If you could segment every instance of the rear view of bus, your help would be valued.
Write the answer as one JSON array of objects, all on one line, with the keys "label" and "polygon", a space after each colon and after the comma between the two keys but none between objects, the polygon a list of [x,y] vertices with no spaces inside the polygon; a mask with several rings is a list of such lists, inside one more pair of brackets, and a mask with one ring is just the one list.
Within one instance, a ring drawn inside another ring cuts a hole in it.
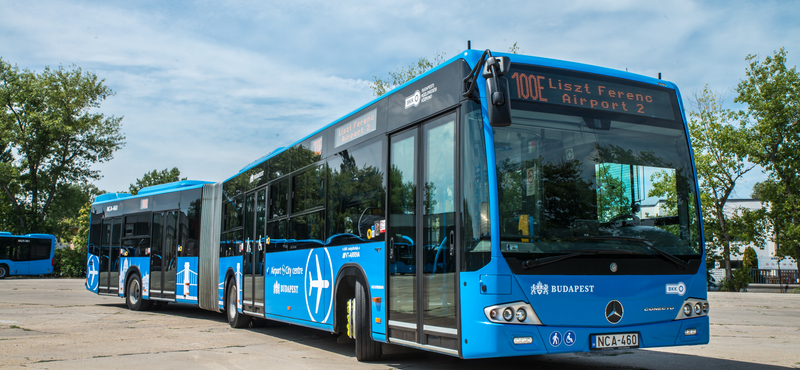
[{"label": "rear view of bus", "polygon": [[12,235],[8,232],[0,232],[0,279],[14,275],[41,275],[53,273],[53,261],[55,249],[55,236],[47,234]]},{"label": "rear view of bus", "polygon": [[[510,103],[510,119],[485,130],[488,168],[485,179],[475,178],[477,188],[485,180],[485,190],[465,193],[464,258],[461,292],[462,312],[462,356],[466,358],[702,344],[709,341],[704,258],[695,172],[679,93],[673,84],[657,79],[583,65],[523,56],[511,56],[503,71]],[[479,139],[483,133],[473,127],[471,135]],[[483,110],[493,107],[483,98]]]}]

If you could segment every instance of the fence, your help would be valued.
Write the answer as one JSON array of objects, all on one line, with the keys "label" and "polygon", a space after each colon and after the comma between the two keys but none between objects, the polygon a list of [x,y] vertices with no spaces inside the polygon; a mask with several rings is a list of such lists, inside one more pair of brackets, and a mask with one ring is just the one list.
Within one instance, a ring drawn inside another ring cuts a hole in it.
[{"label": "fence", "polygon": [[781,284],[785,285],[792,284],[796,284],[800,283],[800,275],[797,270],[788,270],[766,269],[750,269],[748,270],[752,283],[757,284]]}]

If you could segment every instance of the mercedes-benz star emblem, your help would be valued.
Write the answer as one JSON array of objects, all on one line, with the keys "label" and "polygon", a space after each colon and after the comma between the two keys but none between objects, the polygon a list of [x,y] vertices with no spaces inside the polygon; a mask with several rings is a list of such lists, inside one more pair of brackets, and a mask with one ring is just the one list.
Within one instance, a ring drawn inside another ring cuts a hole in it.
[{"label": "mercedes-benz star emblem", "polygon": [[618,265],[614,262],[612,262],[609,267],[611,272],[617,272],[618,268]]},{"label": "mercedes-benz star emblem", "polygon": [[606,319],[612,324],[616,324],[622,319],[624,312],[623,306],[620,302],[616,300],[611,300],[607,305],[605,311]]}]

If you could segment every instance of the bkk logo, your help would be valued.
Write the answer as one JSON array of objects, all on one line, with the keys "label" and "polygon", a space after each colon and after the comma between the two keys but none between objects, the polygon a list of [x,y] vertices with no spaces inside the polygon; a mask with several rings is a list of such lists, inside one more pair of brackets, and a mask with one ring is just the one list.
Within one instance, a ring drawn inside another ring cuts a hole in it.
[{"label": "bkk logo", "polygon": [[407,109],[411,107],[417,107],[419,104],[421,100],[421,92],[417,89],[414,94],[410,96],[405,99],[405,109]]},{"label": "bkk logo", "polygon": [[676,294],[680,296],[683,296],[686,292],[686,287],[684,283],[682,282],[677,283],[679,284],[666,284],[666,294]]}]

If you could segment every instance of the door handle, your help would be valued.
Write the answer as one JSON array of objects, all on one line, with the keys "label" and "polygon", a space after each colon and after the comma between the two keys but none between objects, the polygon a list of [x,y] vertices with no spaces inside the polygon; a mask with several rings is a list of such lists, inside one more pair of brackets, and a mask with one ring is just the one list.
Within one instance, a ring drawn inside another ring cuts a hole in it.
[{"label": "door handle", "polygon": [[394,261],[394,238],[392,237],[390,237],[388,245],[389,249],[389,259],[390,261]]},{"label": "door handle", "polygon": [[455,235],[453,230],[451,230],[449,236],[449,247],[450,251],[449,252],[451,257],[453,257],[455,254]]}]

